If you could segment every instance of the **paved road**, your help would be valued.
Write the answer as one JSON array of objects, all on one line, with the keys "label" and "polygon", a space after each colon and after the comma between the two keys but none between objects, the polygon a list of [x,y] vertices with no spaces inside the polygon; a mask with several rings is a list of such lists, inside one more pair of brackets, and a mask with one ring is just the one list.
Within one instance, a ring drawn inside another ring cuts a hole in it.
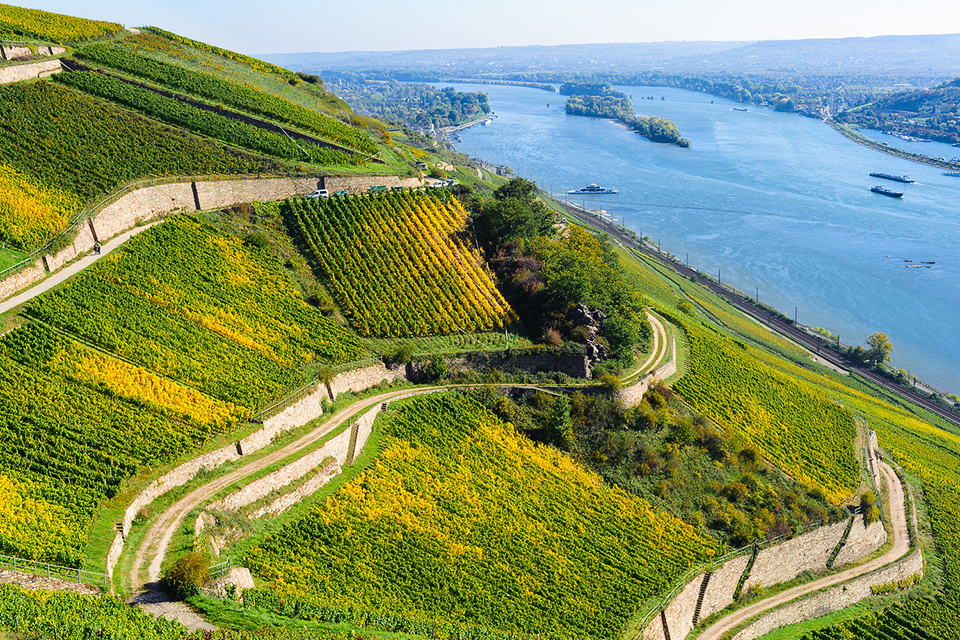
[{"label": "paved road", "polygon": [[756,615],[768,611],[799,597],[849,580],[865,574],[897,561],[909,551],[910,547],[903,487],[893,469],[885,462],[877,462],[881,473],[888,487],[890,512],[892,522],[894,545],[885,554],[866,563],[827,577],[789,589],[734,612],[718,621],[699,636],[697,640],[719,640],[723,635]]},{"label": "paved road", "polygon": [[70,264],[46,279],[41,281],[34,286],[15,296],[0,303],[0,313],[4,313],[24,303],[56,286],[90,266],[110,253],[132,237],[163,221],[158,220],[146,225],[132,229],[116,237],[102,245],[100,254],[91,253]]}]

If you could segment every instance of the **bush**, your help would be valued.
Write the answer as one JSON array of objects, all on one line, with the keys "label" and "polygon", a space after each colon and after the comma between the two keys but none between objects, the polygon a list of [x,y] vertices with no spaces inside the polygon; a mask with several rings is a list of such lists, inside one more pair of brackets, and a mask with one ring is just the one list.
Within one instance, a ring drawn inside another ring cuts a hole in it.
[{"label": "bush", "polygon": [[877,499],[875,493],[872,491],[865,491],[860,498],[860,511],[863,515],[865,525],[869,525],[875,522],[879,519],[880,513],[876,503]]},{"label": "bush", "polygon": [[600,383],[606,391],[612,393],[620,389],[622,385],[621,380],[616,376],[611,374],[607,374],[600,377]]},{"label": "bush", "polygon": [[209,576],[210,558],[206,551],[192,551],[179,559],[167,570],[162,579],[162,586],[179,599],[185,599],[199,594],[201,586],[205,583]]}]

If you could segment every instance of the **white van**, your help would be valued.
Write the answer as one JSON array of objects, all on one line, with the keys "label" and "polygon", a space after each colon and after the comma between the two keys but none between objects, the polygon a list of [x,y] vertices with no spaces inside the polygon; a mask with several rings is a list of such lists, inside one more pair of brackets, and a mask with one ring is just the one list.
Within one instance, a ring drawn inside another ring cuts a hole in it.
[{"label": "white van", "polygon": [[327,189],[317,189],[305,197],[310,198],[329,198],[329,193]]}]

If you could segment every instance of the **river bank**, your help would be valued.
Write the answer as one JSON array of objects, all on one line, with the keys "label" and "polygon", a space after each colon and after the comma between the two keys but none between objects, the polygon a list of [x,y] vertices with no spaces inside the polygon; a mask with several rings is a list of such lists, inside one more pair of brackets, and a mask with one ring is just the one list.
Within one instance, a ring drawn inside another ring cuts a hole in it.
[{"label": "river bank", "polygon": [[850,140],[871,149],[911,161],[951,171],[960,171],[960,164],[936,159],[925,155],[912,153],[874,141],[860,134],[856,131],[830,118],[824,118],[823,122]]}]

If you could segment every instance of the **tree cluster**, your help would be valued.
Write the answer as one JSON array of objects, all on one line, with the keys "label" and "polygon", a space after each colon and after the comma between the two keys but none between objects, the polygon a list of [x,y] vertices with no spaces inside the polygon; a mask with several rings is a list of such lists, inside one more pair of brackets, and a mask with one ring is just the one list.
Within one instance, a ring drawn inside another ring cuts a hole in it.
[{"label": "tree cluster", "polygon": [[626,97],[621,98],[608,96],[595,96],[573,95],[568,100],[566,106],[566,113],[573,115],[578,115],[613,119],[624,124],[632,130],[654,142],[675,144],[682,147],[690,147],[690,141],[682,136],[674,123],[669,120],[655,117],[643,116],[636,116],[632,102]]}]

